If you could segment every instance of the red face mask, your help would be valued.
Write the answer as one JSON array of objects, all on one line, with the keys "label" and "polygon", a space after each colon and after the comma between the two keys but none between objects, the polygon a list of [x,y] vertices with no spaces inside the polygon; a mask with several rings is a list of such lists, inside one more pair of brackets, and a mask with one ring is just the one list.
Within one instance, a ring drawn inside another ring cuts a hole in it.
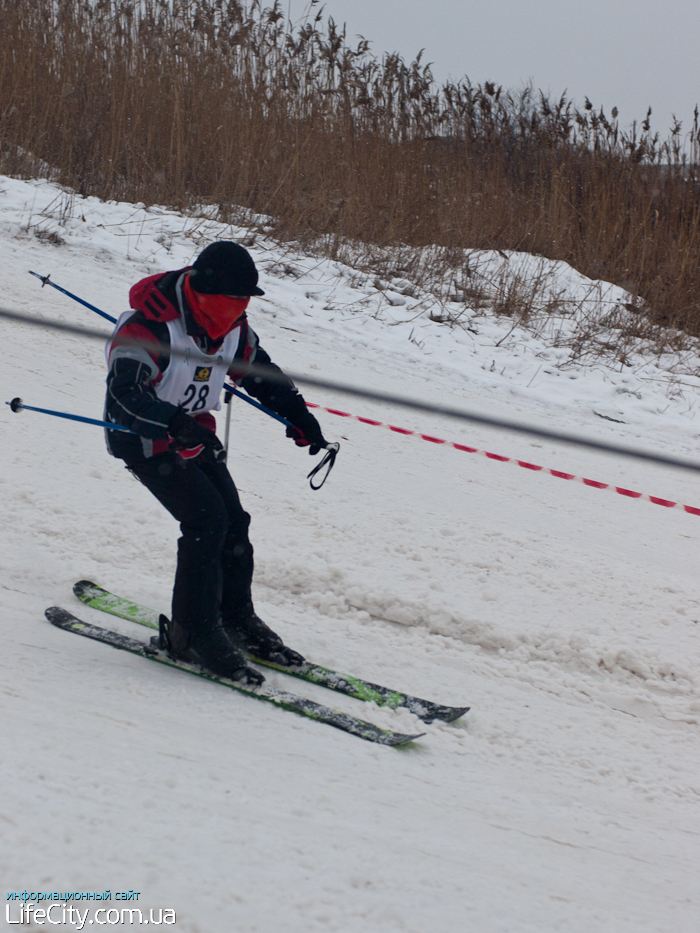
[{"label": "red face mask", "polygon": [[217,340],[225,335],[232,329],[236,322],[245,312],[251,297],[235,297],[224,295],[199,293],[193,290],[190,284],[189,276],[185,278],[184,287],[185,295],[195,320],[207,333],[212,339]]}]

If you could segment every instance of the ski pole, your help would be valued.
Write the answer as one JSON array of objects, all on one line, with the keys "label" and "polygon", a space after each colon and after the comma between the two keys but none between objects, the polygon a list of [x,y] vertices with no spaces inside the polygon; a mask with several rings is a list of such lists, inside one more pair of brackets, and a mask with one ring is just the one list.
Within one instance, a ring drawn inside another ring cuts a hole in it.
[{"label": "ski pole", "polygon": [[4,403],[10,406],[11,410],[16,413],[22,410],[29,410],[57,417],[76,421],[104,427],[113,430],[121,431],[134,434],[136,433],[125,427],[116,423],[98,420],[63,412],[55,411],[23,404],[21,397],[16,397],[12,401]]},{"label": "ski pole", "polygon": [[226,407],[225,436],[224,447],[228,458],[230,433],[231,411],[231,394],[225,394],[224,399],[224,403]]},{"label": "ski pole", "polygon": [[[50,281],[50,275],[44,276],[29,270],[29,274],[35,276],[40,279],[42,283],[42,287],[47,284],[106,319],[115,324],[117,320],[96,307],[80,298],[69,291]],[[229,392],[237,396],[269,416],[289,427],[290,422],[273,412],[265,406],[247,396],[234,387],[225,384],[224,388]]]},{"label": "ski pole", "polygon": [[236,388],[225,383],[224,388],[228,393],[236,396],[281,423],[288,427],[291,427],[291,422],[266,407],[257,401],[246,395]]},{"label": "ski pole", "polygon": [[50,281],[50,275],[42,276],[28,269],[30,274],[40,279],[42,283],[42,288],[47,284],[106,319],[112,323],[116,323],[116,318],[112,317],[91,304],[85,301],[69,291]]}]

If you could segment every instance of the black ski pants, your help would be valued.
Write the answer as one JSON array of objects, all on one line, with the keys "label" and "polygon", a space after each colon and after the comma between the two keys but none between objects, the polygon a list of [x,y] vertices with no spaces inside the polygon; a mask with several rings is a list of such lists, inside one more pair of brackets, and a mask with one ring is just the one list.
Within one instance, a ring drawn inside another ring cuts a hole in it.
[{"label": "black ski pants", "polygon": [[178,555],[172,605],[172,617],[192,631],[220,615],[225,620],[235,620],[252,613],[251,585],[253,572],[253,549],[248,537],[250,515],[242,509],[237,490],[225,464],[206,458],[206,453],[187,461],[175,453],[169,452],[141,461],[127,463],[127,467],[153,494],[180,524],[182,535],[178,543]]}]

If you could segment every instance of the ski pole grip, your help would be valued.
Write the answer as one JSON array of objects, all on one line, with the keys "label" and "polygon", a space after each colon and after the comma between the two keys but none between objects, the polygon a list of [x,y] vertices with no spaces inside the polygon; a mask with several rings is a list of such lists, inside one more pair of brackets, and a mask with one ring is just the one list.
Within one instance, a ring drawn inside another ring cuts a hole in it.
[{"label": "ski pole grip", "polygon": [[16,397],[8,403],[11,409],[14,413],[18,413],[18,411],[24,407],[22,404],[22,400],[20,397]]}]

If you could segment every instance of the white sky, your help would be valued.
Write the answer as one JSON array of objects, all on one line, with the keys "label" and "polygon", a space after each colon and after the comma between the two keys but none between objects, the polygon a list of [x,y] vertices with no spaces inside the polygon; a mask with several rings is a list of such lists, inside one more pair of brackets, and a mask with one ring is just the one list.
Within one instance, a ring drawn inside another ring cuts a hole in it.
[{"label": "white sky", "polygon": [[[408,60],[425,47],[423,61],[433,63],[433,73],[438,81],[468,75],[473,84],[489,80],[513,89],[531,80],[535,86],[558,96],[565,91],[581,106],[588,95],[596,107],[603,105],[607,114],[617,105],[621,127],[643,119],[648,106],[652,106],[652,127],[665,136],[674,112],[683,122],[685,130],[690,129],[694,105],[700,101],[700,70],[698,47],[700,36],[700,0],[489,0],[325,0],[325,13],[341,24],[345,21],[349,39],[359,34],[371,41],[374,54],[397,50]],[[292,19],[301,16],[308,3],[304,0],[286,0]]]}]

